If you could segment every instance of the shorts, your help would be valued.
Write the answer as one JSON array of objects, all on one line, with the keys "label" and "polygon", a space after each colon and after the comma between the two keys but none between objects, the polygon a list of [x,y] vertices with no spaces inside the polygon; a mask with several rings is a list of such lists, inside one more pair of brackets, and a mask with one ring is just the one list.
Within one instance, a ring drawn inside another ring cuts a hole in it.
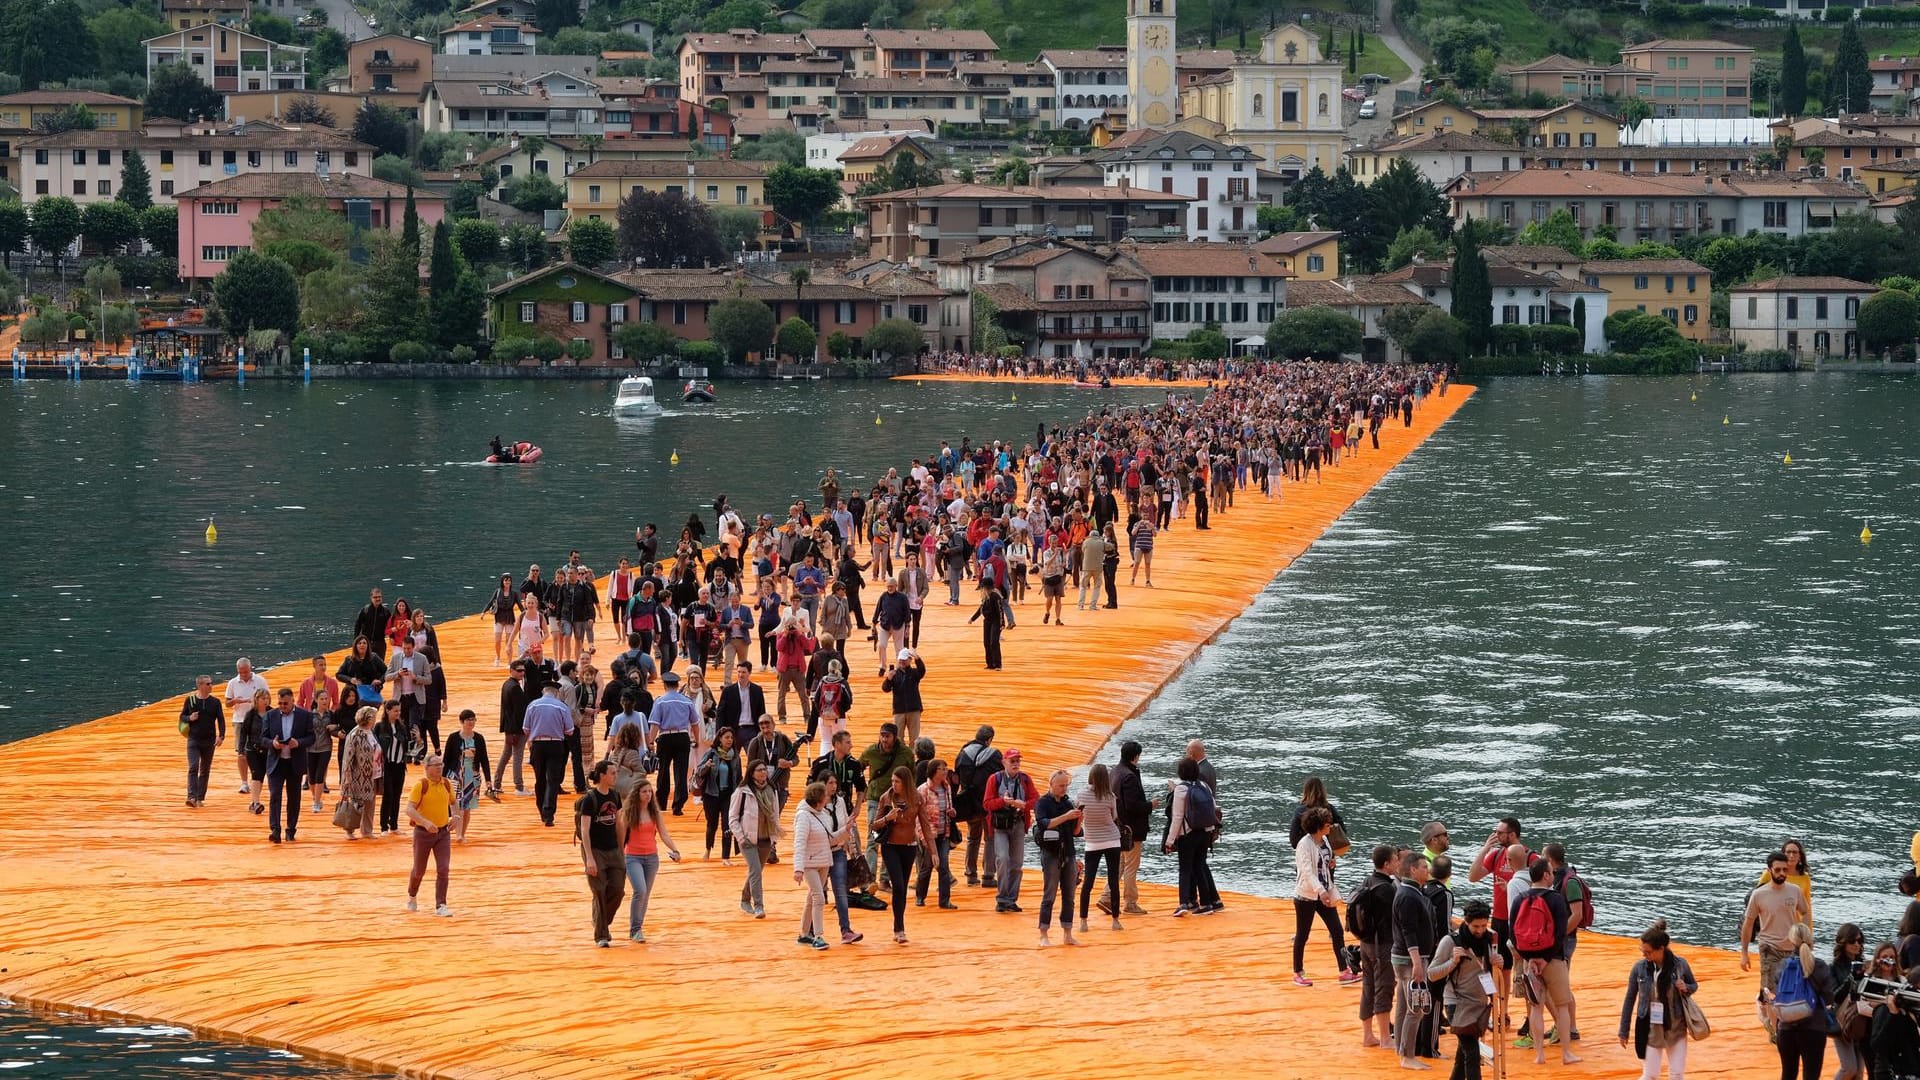
[{"label": "shorts", "polygon": [[242,752],[247,762],[251,778],[255,782],[263,781],[266,774],[268,759],[268,754],[265,750],[257,751],[250,750]]},{"label": "shorts", "polygon": [[1042,578],[1043,597],[1064,597],[1064,576]]},{"label": "shorts", "polygon": [[557,623],[557,636],[564,638],[573,636],[574,632],[574,624],[568,620],[559,620]]}]

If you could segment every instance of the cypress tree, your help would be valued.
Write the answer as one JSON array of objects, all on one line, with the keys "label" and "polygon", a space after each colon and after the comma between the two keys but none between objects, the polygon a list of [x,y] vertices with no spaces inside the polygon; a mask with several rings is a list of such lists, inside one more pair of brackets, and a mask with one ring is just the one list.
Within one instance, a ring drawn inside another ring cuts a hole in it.
[{"label": "cypress tree", "polygon": [[406,197],[401,242],[414,256],[417,262],[421,249],[421,225],[417,210],[414,189],[409,185]]},{"label": "cypress tree", "polygon": [[1777,94],[1780,112],[1789,117],[1798,116],[1804,112],[1807,98],[1807,59],[1796,25],[1790,23],[1786,38],[1783,44],[1780,76]]},{"label": "cypress tree", "polygon": [[1827,97],[1840,113],[1861,113],[1869,110],[1872,81],[1868,56],[1855,21],[1849,19],[1844,23],[1827,82]]},{"label": "cypress tree", "polygon": [[1483,353],[1491,339],[1492,317],[1492,295],[1487,264],[1479,250],[1473,222],[1469,216],[1456,234],[1456,255],[1450,274],[1450,313],[1464,325],[1470,353],[1476,355]]},{"label": "cypress tree", "polygon": [[118,200],[137,211],[143,211],[153,205],[150,176],[141,154],[137,151],[127,151],[123,156]]}]

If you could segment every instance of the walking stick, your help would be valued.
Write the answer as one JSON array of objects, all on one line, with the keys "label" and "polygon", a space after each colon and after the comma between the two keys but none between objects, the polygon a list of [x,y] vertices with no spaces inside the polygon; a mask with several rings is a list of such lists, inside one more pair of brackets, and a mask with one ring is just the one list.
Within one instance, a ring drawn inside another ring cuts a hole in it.
[{"label": "walking stick", "polygon": [[1491,1028],[1493,1036],[1493,1072],[1494,1080],[1506,1080],[1506,1051],[1507,1047],[1506,1032],[1508,1024],[1507,1013],[1510,981],[1500,983],[1496,998],[1495,1006],[1491,1014],[1492,1021]]}]

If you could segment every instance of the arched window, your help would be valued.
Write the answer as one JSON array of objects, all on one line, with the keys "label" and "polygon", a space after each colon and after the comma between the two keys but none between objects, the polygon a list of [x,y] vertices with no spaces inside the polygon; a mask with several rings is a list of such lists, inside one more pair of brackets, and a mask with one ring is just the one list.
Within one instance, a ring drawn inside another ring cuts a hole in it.
[{"label": "arched window", "polygon": [[1252,113],[1255,117],[1264,115],[1264,102],[1263,95],[1256,93],[1252,99]]},{"label": "arched window", "polygon": [[1328,115],[1329,111],[1329,95],[1322,93],[1318,97],[1318,113],[1323,116]]}]

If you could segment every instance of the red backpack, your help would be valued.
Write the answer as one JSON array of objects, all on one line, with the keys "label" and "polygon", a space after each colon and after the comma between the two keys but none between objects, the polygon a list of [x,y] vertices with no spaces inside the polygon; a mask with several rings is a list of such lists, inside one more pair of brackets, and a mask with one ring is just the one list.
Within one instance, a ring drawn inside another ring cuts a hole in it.
[{"label": "red backpack", "polygon": [[1555,919],[1544,890],[1531,889],[1523,898],[1513,920],[1512,929],[1514,947],[1523,952],[1540,952],[1552,950],[1556,944]]}]

